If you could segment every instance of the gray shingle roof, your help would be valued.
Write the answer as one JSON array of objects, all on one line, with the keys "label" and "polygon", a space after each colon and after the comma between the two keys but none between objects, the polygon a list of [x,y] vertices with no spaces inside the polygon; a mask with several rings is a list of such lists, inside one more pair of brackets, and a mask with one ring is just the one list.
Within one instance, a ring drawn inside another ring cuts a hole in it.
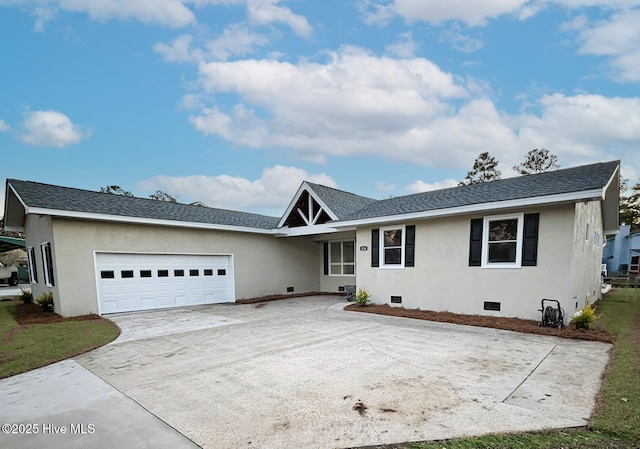
[{"label": "gray shingle roof", "polygon": [[321,185],[308,182],[306,182],[328,207],[339,219],[343,219],[353,213],[354,210],[359,210],[373,203],[377,202],[377,200]]},{"label": "gray shingle roof", "polygon": [[209,224],[267,229],[274,229],[280,219],[274,217],[228,210],[160,201],[134,197],[130,197],[45,184],[28,181],[11,180],[7,180],[27,206],[31,208],[40,208],[83,213],[92,213],[128,217]]},{"label": "gray shingle roof", "polygon": [[[582,166],[534,175],[524,176],[467,186],[439,190],[381,200],[377,200],[324,186],[307,182],[310,187],[338,217],[338,221],[356,220],[468,206],[472,205],[580,192],[601,189],[607,185],[619,164],[619,160]],[[147,219],[164,220],[271,230],[276,228],[280,218],[242,212],[140,198],[135,198],[26,181],[8,179],[8,181],[28,207],[83,213],[90,213]]]},{"label": "gray shingle roof", "polygon": [[352,212],[340,220],[354,220],[460,207],[479,204],[588,191],[605,187],[610,180],[619,164],[619,161],[611,161],[548,172],[535,175],[522,176],[467,186],[456,187],[381,200]]}]

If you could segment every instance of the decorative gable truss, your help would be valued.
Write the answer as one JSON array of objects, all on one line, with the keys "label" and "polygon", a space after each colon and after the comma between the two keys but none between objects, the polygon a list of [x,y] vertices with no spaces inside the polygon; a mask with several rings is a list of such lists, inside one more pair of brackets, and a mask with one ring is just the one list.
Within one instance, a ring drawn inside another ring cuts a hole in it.
[{"label": "decorative gable truss", "polygon": [[338,218],[313,191],[310,187],[303,183],[288,208],[278,227],[288,227],[290,228],[321,225]]}]

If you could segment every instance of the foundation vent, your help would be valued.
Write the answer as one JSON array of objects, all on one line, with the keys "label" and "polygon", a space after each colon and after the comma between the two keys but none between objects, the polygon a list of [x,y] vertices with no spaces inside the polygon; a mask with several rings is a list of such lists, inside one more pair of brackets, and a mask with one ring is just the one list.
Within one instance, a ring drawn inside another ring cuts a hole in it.
[{"label": "foundation vent", "polygon": [[501,304],[502,303],[498,302],[485,301],[484,304],[484,310],[489,311],[500,311],[501,309]]},{"label": "foundation vent", "polygon": [[390,298],[390,302],[394,304],[401,304],[402,302],[402,296],[391,296]]}]

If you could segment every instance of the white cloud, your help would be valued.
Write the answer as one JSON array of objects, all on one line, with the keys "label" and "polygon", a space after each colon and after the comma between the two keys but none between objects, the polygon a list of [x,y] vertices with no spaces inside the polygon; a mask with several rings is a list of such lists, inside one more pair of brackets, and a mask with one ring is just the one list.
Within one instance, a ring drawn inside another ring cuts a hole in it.
[{"label": "white cloud", "polygon": [[436,0],[360,0],[358,4],[366,24],[386,25],[394,16],[400,16],[410,23],[420,21],[436,25],[451,21],[460,22],[470,27],[485,26],[489,20],[505,15],[511,15],[517,17],[521,20],[526,20],[546,8],[556,6],[571,10],[590,7],[599,7],[606,10],[625,10],[640,5],[640,0],[478,0],[474,1],[462,0],[450,0],[446,1]]},{"label": "white cloud", "polygon": [[265,36],[254,32],[242,25],[233,25],[223,31],[222,35],[214,39],[207,42],[206,46],[209,55],[216,59],[225,60],[232,56],[237,56],[249,54],[253,52],[255,47],[267,45],[269,41]]},{"label": "white cloud", "polygon": [[156,43],[153,48],[156,52],[160,54],[166,62],[196,62],[203,59],[203,52],[197,49],[191,49],[191,46],[193,38],[191,35],[182,35],[175,39],[170,44],[162,43]]},{"label": "white cloud", "polygon": [[[193,125],[205,134],[216,135],[238,145],[253,148],[286,148],[301,158],[322,163],[331,157],[352,156],[372,156],[390,160],[407,161],[433,167],[467,167],[481,151],[489,151],[501,161],[501,167],[506,175],[510,166],[519,162],[530,149],[544,147],[559,155],[562,165],[631,156],[640,137],[640,98],[610,98],[587,94],[571,96],[556,94],[528,100],[532,106],[524,113],[512,115],[499,111],[482,86],[469,79],[465,85],[424,58],[397,59],[375,56],[360,49],[345,47],[331,54],[325,63],[300,62],[296,64],[267,60],[246,60],[231,62],[217,62],[200,65],[202,91],[198,95],[198,110],[190,118]],[[237,95],[239,99],[235,105],[229,106],[215,101],[218,93]]]},{"label": "white cloud", "polygon": [[1,119],[0,120],[0,132],[6,132],[10,130],[11,128],[10,126]]},{"label": "white cloud", "polygon": [[84,131],[80,126],[75,124],[64,114],[57,111],[50,110],[46,111],[35,111],[27,113],[22,123],[23,133],[18,137],[21,141],[29,145],[38,146],[49,146],[62,148],[69,145],[77,143],[84,138],[87,138],[92,134],[88,131]]},{"label": "white cloud", "polygon": [[541,115],[523,115],[517,118],[520,142],[537,143],[532,147],[544,147],[565,155],[579,158],[597,154],[612,148],[632,150],[640,139],[640,98],[609,98],[598,95],[585,95],[567,96],[560,94],[544,95],[539,101]]},{"label": "white cloud", "polygon": [[39,32],[44,32],[44,25],[48,22],[54,19],[56,15],[56,11],[54,9],[45,7],[36,7],[31,15],[34,16],[36,20],[34,24],[34,31]]},{"label": "white cloud", "polygon": [[400,59],[374,56],[360,49],[346,47],[329,55],[329,61],[325,64],[302,61],[297,64],[268,60],[247,60],[231,62],[214,62],[200,65],[202,88],[215,99],[217,93],[236,93],[243,101],[226,111],[220,104],[203,109],[202,113],[191,117],[192,124],[205,133],[218,135],[236,143],[252,147],[279,147],[292,148],[302,157],[319,160],[328,155],[383,153],[389,157],[404,157],[388,152],[388,148],[404,148],[411,146],[415,132],[427,124],[451,112],[452,108],[445,100],[466,97],[468,93],[463,86],[457,84],[452,75],[441,71],[434,63],[422,58]]},{"label": "white cloud", "polygon": [[386,47],[386,51],[391,54],[395,55],[402,58],[407,58],[414,57],[415,53],[419,47],[417,43],[413,39],[411,31],[400,34],[397,42]]},{"label": "white cloud", "polygon": [[484,47],[484,39],[481,37],[476,37],[472,36],[467,33],[463,33],[458,25],[455,25],[449,29],[443,30],[440,36],[440,41],[448,43],[455,49],[467,53],[472,53]]},{"label": "white cloud", "polygon": [[[397,161],[407,161],[433,167],[468,167],[480,152],[489,151],[499,160],[505,177],[510,173],[508,167],[521,161],[528,150],[544,147],[558,155],[564,166],[597,160],[634,159],[640,137],[640,97],[610,98],[588,93],[570,96],[558,94],[528,99],[530,106],[522,113],[511,115],[499,110],[483,88],[470,79],[465,85],[424,58],[397,59],[375,56],[360,49],[346,47],[330,54],[326,63],[300,62],[296,64],[266,60],[249,60],[200,64],[202,92],[198,96],[200,107],[191,117],[192,124],[203,133],[219,136],[238,145],[253,148],[286,148],[301,158],[322,163],[331,157],[353,156],[370,156]],[[239,100],[232,106],[214,102],[218,93],[237,95]]]},{"label": "white cloud", "polygon": [[0,0],[0,5],[17,5],[23,7],[34,7],[33,15],[37,18],[34,27],[36,31],[41,30],[44,24],[53,18],[58,11],[83,13],[95,20],[107,21],[115,19],[120,20],[135,20],[146,23],[172,27],[181,27],[196,23],[195,16],[189,8],[185,6],[186,0],[42,0]]},{"label": "white cloud", "polygon": [[250,211],[278,216],[283,213],[288,204],[302,182],[306,180],[331,187],[337,187],[335,181],[329,176],[323,173],[319,174],[311,174],[302,169],[277,165],[263,170],[261,177],[256,180],[251,180],[241,177],[225,175],[212,176],[196,175],[180,177],[158,176],[138,183],[137,188],[149,191],[161,190],[166,191],[181,201],[202,201],[210,207],[238,210]]},{"label": "white cloud", "polygon": [[406,190],[411,193],[418,193],[442,189],[446,188],[455,187],[458,185],[458,181],[449,178],[439,182],[431,183],[427,183],[423,181],[419,180],[416,181],[411,184],[406,186]]},{"label": "white cloud", "polygon": [[277,5],[280,0],[247,0],[249,18],[252,23],[261,24],[283,23],[289,26],[297,36],[308,37],[312,34],[313,30],[305,17],[293,13],[289,8]]},{"label": "white cloud", "polygon": [[394,14],[399,15],[409,22],[422,21],[432,24],[440,24],[446,21],[453,20],[463,22],[469,26],[484,26],[489,19],[505,14],[517,14],[528,0],[490,0],[484,1],[450,0],[446,1],[436,0],[395,0],[390,4],[363,2],[365,10],[365,22],[370,23],[384,23]]},{"label": "white cloud", "polygon": [[387,183],[388,182],[381,181],[377,181],[375,184],[376,189],[381,191],[388,192],[392,191],[396,189],[396,185]]},{"label": "white cloud", "polygon": [[612,65],[615,71],[614,77],[623,82],[631,82],[640,81],[640,10],[628,10],[613,15],[607,20],[588,27],[585,21],[574,24],[576,30],[582,25],[578,38],[581,44],[580,53],[612,57]]}]

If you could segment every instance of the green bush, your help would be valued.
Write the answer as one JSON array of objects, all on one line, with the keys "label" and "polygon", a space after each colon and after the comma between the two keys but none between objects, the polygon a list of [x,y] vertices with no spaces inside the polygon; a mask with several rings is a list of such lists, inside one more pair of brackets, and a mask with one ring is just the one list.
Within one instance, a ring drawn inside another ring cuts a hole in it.
[{"label": "green bush", "polygon": [[576,329],[589,329],[590,325],[594,323],[598,318],[595,312],[595,307],[589,304],[587,304],[583,309],[575,314],[570,323],[575,325]]},{"label": "green bush", "polygon": [[36,301],[36,303],[40,305],[43,309],[45,311],[53,311],[54,306],[53,293],[51,292],[41,294]]},{"label": "green bush", "polygon": [[358,292],[355,297],[355,302],[359,307],[363,307],[369,304],[370,300],[370,294],[369,292],[366,288],[362,287],[364,288],[359,288]]},{"label": "green bush", "polygon": [[33,295],[31,291],[26,291],[28,290],[21,289],[21,295],[20,293],[19,298],[24,304],[28,304],[32,303],[33,299]]}]

